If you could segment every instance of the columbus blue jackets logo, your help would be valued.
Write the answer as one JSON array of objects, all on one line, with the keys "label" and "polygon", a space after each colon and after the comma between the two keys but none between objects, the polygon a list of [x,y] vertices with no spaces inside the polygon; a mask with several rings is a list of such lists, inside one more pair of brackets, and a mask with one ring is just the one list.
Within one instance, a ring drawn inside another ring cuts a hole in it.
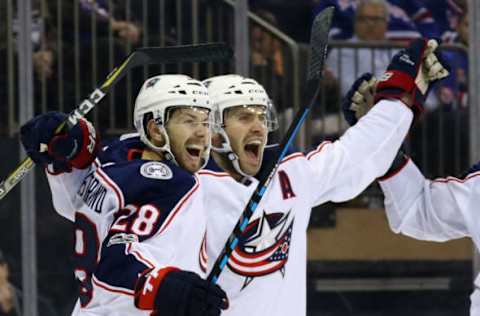
[{"label": "columbus blue jackets logo", "polygon": [[247,227],[243,235],[228,261],[229,268],[235,273],[245,277],[244,288],[255,278],[278,272],[284,276],[285,272],[285,265],[288,259],[290,245],[294,219],[290,217],[291,211],[284,213],[275,213],[267,214],[265,211],[261,217],[251,222]]}]

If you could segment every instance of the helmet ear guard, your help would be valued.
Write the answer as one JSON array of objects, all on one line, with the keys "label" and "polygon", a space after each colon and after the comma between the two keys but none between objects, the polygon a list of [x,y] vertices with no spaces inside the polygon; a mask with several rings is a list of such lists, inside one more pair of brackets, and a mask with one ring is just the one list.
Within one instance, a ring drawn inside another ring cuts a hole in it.
[{"label": "helmet ear guard", "polygon": [[[165,127],[171,110],[177,107],[183,107],[202,108],[209,111],[209,116],[211,116],[212,104],[206,88],[200,81],[193,79],[185,75],[161,75],[147,79],[144,83],[135,101],[134,116],[134,125],[140,136],[141,141],[154,151],[160,152],[164,155],[165,159],[170,160],[178,165],[170,146],[170,139]],[[164,144],[160,146],[153,144],[149,136],[146,128],[148,123],[152,118],[164,137]],[[202,167],[208,162],[211,143],[209,138],[208,150],[204,151],[204,163]]]}]

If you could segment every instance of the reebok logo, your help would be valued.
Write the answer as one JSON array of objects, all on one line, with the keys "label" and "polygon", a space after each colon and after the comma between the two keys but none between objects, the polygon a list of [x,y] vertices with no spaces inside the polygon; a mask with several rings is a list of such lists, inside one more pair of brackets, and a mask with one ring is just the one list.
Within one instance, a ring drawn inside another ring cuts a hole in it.
[{"label": "reebok logo", "polygon": [[410,56],[406,54],[402,54],[400,57],[400,60],[412,66],[416,65],[415,64],[410,58]]}]

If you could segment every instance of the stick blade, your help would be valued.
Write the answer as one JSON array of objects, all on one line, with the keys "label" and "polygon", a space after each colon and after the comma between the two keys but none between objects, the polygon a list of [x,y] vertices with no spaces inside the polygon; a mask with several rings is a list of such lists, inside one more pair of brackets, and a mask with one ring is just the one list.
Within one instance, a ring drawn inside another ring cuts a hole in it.
[{"label": "stick blade", "polygon": [[185,45],[170,47],[164,47],[160,48],[156,47],[147,47],[138,49],[137,51],[148,59],[148,63],[157,63],[159,62],[165,64],[170,63],[191,62],[189,63],[198,62],[208,62],[227,61],[233,58],[233,51],[226,43],[207,43],[205,44]]},{"label": "stick blade", "polygon": [[314,20],[311,30],[311,34],[310,47],[311,45],[310,63],[308,68],[308,72],[307,81],[320,78],[327,52],[328,44],[328,37],[333,16],[334,12],[334,6],[328,7],[318,14]]}]

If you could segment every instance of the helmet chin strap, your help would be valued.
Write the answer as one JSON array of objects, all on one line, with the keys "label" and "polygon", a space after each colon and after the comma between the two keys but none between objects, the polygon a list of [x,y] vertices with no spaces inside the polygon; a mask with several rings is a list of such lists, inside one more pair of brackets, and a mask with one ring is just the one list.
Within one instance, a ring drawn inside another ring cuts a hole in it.
[{"label": "helmet chin strap", "polygon": [[164,145],[160,147],[153,144],[144,133],[141,136],[142,140],[149,148],[158,153],[163,155],[166,160],[172,162],[178,166],[179,165],[174,156],[171,150],[169,137],[163,125],[159,124],[156,124],[159,129],[161,133],[164,137],[165,143]]},{"label": "helmet chin strap", "polygon": [[231,163],[235,170],[237,172],[244,177],[249,178],[253,177],[244,172],[241,168],[239,159],[238,155],[234,152],[231,146],[229,138],[223,128],[221,128],[218,132],[222,137],[224,141],[222,141],[222,147],[216,147],[212,145],[212,149],[216,152],[218,153],[225,154]]},{"label": "helmet chin strap", "polygon": [[[154,145],[145,135],[141,135],[142,141],[150,148],[156,152],[162,154],[166,160],[171,162],[180,167],[180,166],[171,150],[170,141],[168,134],[166,130],[162,124],[157,124],[157,126],[164,137],[166,143],[161,147]],[[210,155],[210,151],[212,146],[211,143],[211,137],[209,140],[208,149],[204,151],[202,159],[203,161],[202,166],[201,164],[200,169],[204,168],[207,163],[208,163],[208,159]]]}]

